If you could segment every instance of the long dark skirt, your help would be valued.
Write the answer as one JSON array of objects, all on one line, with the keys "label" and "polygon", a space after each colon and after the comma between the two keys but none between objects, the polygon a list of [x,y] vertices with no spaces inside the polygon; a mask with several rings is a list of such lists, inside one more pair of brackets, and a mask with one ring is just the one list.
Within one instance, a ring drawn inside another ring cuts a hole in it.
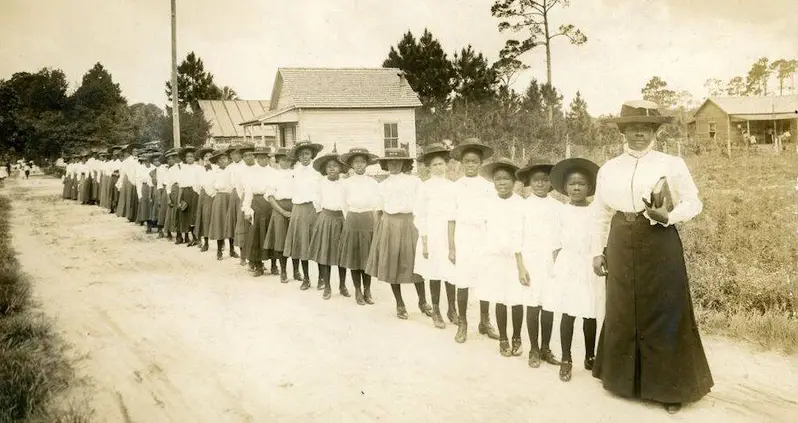
[{"label": "long dark skirt", "polygon": [[418,233],[413,223],[413,215],[409,213],[401,214],[384,214],[377,225],[372,242],[366,266],[365,273],[379,280],[393,284],[413,283],[418,281],[413,275],[414,268],[416,244],[418,239]]},{"label": "long dark skirt", "polygon": [[[282,256],[289,224],[289,219],[284,216],[277,210],[273,208],[269,223],[264,248],[266,249],[270,256]],[[293,205],[290,199],[277,200],[277,202],[285,211],[292,211],[292,207]]]},{"label": "long dark skirt", "polygon": [[89,177],[84,177],[80,182],[78,196],[78,201],[81,203],[88,203],[91,199],[91,192],[92,182]]},{"label": "long dark skirt", "polygon": [[201,221],[202,215],[202,210],[203,204],[205,197],[204,191],[201,187],[199,192],[197,192],[198,195],[196,211],[194,216],[193,225],[193,232],[195,236],[201,236],[200,232],[202,223]]},{"label": "long dark skirt", "polygon": [[336,266],[340,266],[339,260],[340,256],[339,247],[344,224],[344,217],[342,211],[335,211],[323,209],[317,218],[312,231],[310,248],[311,252],[311,260],[323,265]]},{"label": "long dark skirt", "polygon": [[92,177],[91,193],[90,197],[91,201],[98,201],[99,199],[100,189],[100,184],[99,179],[93,176]]},{"label": "long dark skirt", "polygon": [[150,221],[152,219],[151,214],[152,208],[151,187],[146,184],[142,184],[141,189],[141,197],[139,201],[136,219],[136,222],[139,223]]},{"label": "long dark skirt", "polygon": [[272,212],[272,207],[263,195],[254,195],[252,200],[251,207],[254,211],[252,224],[247,235],[245,249],[247,252],[247,259],[251,262],[255,262],[262,261],[268,258],[264,246],[264,242],[266,238],[269,222]]},{"label": "long dark skirt", "polygon": [[342,267],[353,270],[364,270],[368,259],[374,231],[374,212],[365,212],[353,213],[351,212],[347,214],[340,240],[339,253],[339,262]]},{"label": "long dark skirt", "polygon": [[70,197],[71,178],[70,177],[66,177],[63,181],[63,187],[62,198],[65,199],[69,199]]},{"label": "long dark skirt", "polygon": [[209,237],[212,211],[214,198],[210,196],[203,190],[200,195],[197,218],[195,222],[195,235],[199,237]]},{"label": "long dark skirt", "polygon": [[198,194],[194,191],[192,187],[181,188],[181,201],[184,201],[187,205],[186,210],[178,210],[178,217],[179,233],[186,233],[191,232],[191,229],[194,224],[197,211],[198,199]]},{"label": "long dark skirt", "polygon": [[70,199],[75,200],[79,199],[78,198],[79,184],[78,177],[74,177],[72,181],[70,188]]},{"label": "long dark skirt", "polygon": [[97,204],[102,207],[105,207],[106,202],[105,199],[105,188],[107,184],[106,177],[105,175],[101,175],[99,178],[98,190],[97,199]]},{"label": "long dark skirt", "polygon": [[[177,200],[179,188],[178,188],[177,184],[172,184],[170,188],[167,200],[167,207],[166,216],[164,227],[165,230],[171,232],[177,232],[176,216],[177,208]],[[168,204],[172,204],[170,207]]]},{"label": "long dark skirt", "polygon": [[292,215],[287,230],[284,246],[283,255],[292,259],[307,260],[312,260],[310,245],[310,241],[313,227],[317,218],[317,214],[313,203],[293,204]]},{"label": "long dark skirt", "polygon": [[153,187],[150,192],[151,202],[150,219],[153,224],[157,225],[160,213],[160,205],[162,198],[162,193],[160,188]]},{"label": "long dark skirt", "polygon": [[208,238],[214,240],[223,240],[232,238],[233,233],[226,233],[230,195],[229,193],[221,192],[217,192],[213,199],[210,218]]},{"label": "long dark skirt", "polygon": [[129,197],[128,192],[130,186],[126,178],[122,178],[121,187],[119,190],[119,197],[115,214],[119,217],[125,217],[125,211],[127,206],[127,202]]},{"label": "long dark skirt", "polygon": [[118,174],[113,174],[110,179],[110,188],[109,186],[110,194],[110,208],[116,210],[119,200],[120,194],[119,189],[115,188],[119,178]]},{"label": "long dark skirt", "polygon": [[634,397],[666,403],[679,403],[697,401],[710,391],[713,381],[704,351],[694,315],[681,241],[676,228],[650,224],[647,218],[639,216],[633,221],[627,221],[623,214],[619,213],[612,219],[606,254],[607,264],[606,315],[599,340],[593,375],[602,380],[604,388],[620,396]]},{"label": "long dark skirt", "polygon": [[166,223],[168,211],[169,209],[168,205],[169,199],[169,193],[167,189],[162,187],[158,189],[160,197],[158,204],[157,225],[162,228]]},{"label": "long dark skirt", "polygon": [[241,199],[238,195],[237,190],[233,189],[229,196],[227,214],[225,222],[225,233],[230,235],[229,238],[231,239],[235,237],[237,226],[237,222],[241,207]]},{"label": "long dark skirt", "polygon": [[127,196],[125,208],[125,216],[128,221],[132,222],[136,221],[136,215],[138,211],[138,205],[139,199],[138,194],[136,188],[130,181],[126,182],[129,187],[127,191]]}]

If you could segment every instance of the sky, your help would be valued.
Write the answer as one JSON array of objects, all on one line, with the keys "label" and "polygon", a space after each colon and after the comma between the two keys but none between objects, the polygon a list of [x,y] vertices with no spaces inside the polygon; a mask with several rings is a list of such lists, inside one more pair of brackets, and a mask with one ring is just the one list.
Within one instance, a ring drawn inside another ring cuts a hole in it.
[{"label": "sky", "polygon": [[[490,15],[490,0],[177,0],[178,61],[194,50],[219,84],[232,86],[243,100],[269,99],[277,67],[380,67],[389,50],[409,30],[418,36],[428,27],[450,55],[469,44],[493,61],[510,35],[497,31],[498,20]],[[734,76],[744,76],[756,58],[798,58],[798,9],[794,0],[571,0],[569,7],[554,10],[551,17],[553,24],[572,23],[589,37],[584,46],[572,46],[562,36],[552,44],[553,83],[564,95],[566,105],[579,90],[593,115],[617,113],[623,101],[641,97],[640,90],[654,74],[664,79],[672,89],[689,91],[698,99],[707,96],[703,84],[709,77],[727,80]],[[73,90],[85,72],[98,61],[108,69],[130,103],[149,102],[165,106],[164,82],[171,77],[170,0],[0,0],[0,80],[18,71],[35,71],[45,66],[64,70]],[[516,80],[514,87],[521,92],[532,78],[545,81],[545,55],[542,47],[521,57],[531,68]]]}]

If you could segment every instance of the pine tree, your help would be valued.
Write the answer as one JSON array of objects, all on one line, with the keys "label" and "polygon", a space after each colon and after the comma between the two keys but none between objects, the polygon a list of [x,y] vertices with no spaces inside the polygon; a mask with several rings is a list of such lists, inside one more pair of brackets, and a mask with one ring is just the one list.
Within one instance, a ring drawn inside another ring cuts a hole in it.
[{"label": "pine tree", "polygon": [[426,28],[421,38],[417,40],[409,30],[395,47],[391,46],[387,58],[383,63],[383,67],[397,68],[402,70],[409,84],[419,96],[425,110],[436,109],[443,110],[448,106],[450,94],[453,90],[453,83],[456,76],[454,67],[439,43]]}]

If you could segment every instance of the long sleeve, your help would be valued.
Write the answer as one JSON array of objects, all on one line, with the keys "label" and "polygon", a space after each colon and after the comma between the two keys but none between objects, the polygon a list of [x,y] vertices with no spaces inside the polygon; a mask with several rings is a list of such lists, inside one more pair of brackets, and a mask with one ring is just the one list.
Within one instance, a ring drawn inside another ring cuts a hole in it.
[{"label": "long sleeve", "polygon": [[309,181],[312,185],[312,203],[317,213],[322,211],[320,191],[321,193],[321,186],[323,182],[323,178],[313,178]]},{"label": "long sleeve", "polygon": [[[597,180],[597,188],[591,205],[592,209],[591,216],[592,214],[593,229],[591,232],[591,253],[594,257],[602,255],[607,241],[612,217],[615,211],[606,203],[603,197],[601,188],[606,184],[604,168],[601,168],[598,173]],[[557,226],[553,240],[555,249],[559,248],[559,217],[557,220]]]},{"label": "long sleeve", "polygon": [[204,177],[207,172],[202,166],[198,165],[194,165],[195,169],[194,168],[193,187],[194,191],[199,194],[202,188]]},{"label": "long sleeve", "polygon": [[700,214],[703,209],[703,204],[698,195],[698,189],[684,160],[678,157],[673,157],[673,171],[672,178],[668,178],[668,182],[675,201],[674,208],[669,214],[669,218],[668,225],[671,225],[688,221]]},{"label": "long sleeve", "polygon": [[507,223],[509,226],[509,233],[510,237],[508,241],[508,246],[511,250],[512,254],[520,253],[523,251],[524,239],[524,234],[523,230],[525,226],[524,217],[524,204],[522,199],[514,194],[509,204],[506,205],[510,208],[509,215],[513,218],[507,219]]},{"label": "long sleeve", "polygon": [[243,184],[242,183],[243,197],[241,208],[245,215],[250,216],[254,214],[254,210],[250,207],[254,196],[252,184],[248,182]]},{"label": "long sleeve", "polygon": [[419,237],[427,236],[428,230],[428,188],[429,184],[422,183],[417,191],[413,209],[414,224],[417,228]]}]

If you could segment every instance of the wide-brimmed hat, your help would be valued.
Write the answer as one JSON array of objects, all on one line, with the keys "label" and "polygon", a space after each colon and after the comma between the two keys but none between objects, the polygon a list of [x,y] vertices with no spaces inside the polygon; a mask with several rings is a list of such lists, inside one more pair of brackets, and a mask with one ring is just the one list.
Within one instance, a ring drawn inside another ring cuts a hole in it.
[{"label": "wide-brimmed hat", "polygon": [[383,170],[387,170],[387,163],[393,161],[399,161],[403,163],[409,163],[411,166],[414,161],[414,159],[410,157],[408,151],[403,148],[386,148],[384,156],[377,159],[377,161]]},{"label": "wide-brimmed hat", "polygon": [[291,155],[291,149],[286,147],[279,147],[275,153],[274,152],[274,156],[277,160],[281,157],[288,157],[288,158],[293,160],[293,158]]},{"label": "wide-brimmed hat", "polygon": [[311,150],[313,159],[315,158],[322,149],[323,151],[323,146],[320,144],[314,143],[309,140],[305,140],[296,143],[292,146],[291,151],[291,156],[298,158],[298,152],[302,149],[306,148]]},{"label": "wide-brimmed hat", "polygon": [[140,144],[136,143],[131,143],[129,144],[123,145],[122,148],[123,151],[128,151],[134,149],[140,149],[144,147]]},{"label": "wide-brimmed hat", "polygon": [[346,172],[348,167],[346,163],[342,161],[340,156],[336,153],[330,153],[319,157],[314,160],[313,164],[313,168],[317,171],[326,176],[326,167],[329,162],[333,161],[339,163],[342,169],[342,173]]},{"label": "wide-brimmed hat", "polygon": [[558,162],[552,169],[550,173],[550,180],[553,187],[556,191],[562,194],[567,195],[565,188],[566,177],[575,171],[581,171],[587,174],[591,180],[589,181],[591,185],[588,196],[594,195],[596,187],[596,178],[599,168],[597,164],[587,159],[581,158],[569,158]]},{"label": "wide-brimmed hat", "polygon": [[178,151],[175,149],[173,148],[168,150],[164,153],[164,157],[166,158],[179,155],[178,154]]},{"label": "wide-brimmed hat", "polygon": [[658,105],[652,101],[644,100],[626,101],[621,108],[620,115],[616,117],[602,119],[603,122],[616,125],[621,131],[626,124],[637,123],[648,123],[656,125],[657,127],[663,124],[672,122],[673,118],[669,116],[665,116],[661,115]]},{"label": "wide-brimmed hat", "polygon": [[197,148],[192,146],[185,146],[187,147],[183,147],[178,151],[178,155],[182,161],[183,160],[184,160],[187,153],[195,153],[197,152]]},{"label": "wide-brimmed hat", "polygon": [[516,173],[520,168],[516,165],[508,158],[501,157],[495,160],[490,163],[482,165],[480,169],[480,174],[487,179],[492,181],[495,172],[500,169],[507,169],[514,178]]},{"label": "wide-brimmed hat", "polygon": [[208,153],[213,153],[214,151],[214,149],[209,147],[205,147],[198,149],[195,154],[197,158],[201,158]]},{"label": "wide-brimmed hat", "polygon": [[247,152],[251,152],[255,150],[255,146],[253,144],[249,143],[245,143],[243,144],[234,144],[232,145],[226,150],[228,154],[232,153],[236,151],[237,151],[242,154]]},{"label": "wide-brimmed hat", "polygon": [[260,147],[254,149],[253,154],[256,156],[264,155],[268,156],[272,156],[273,152],[271,148],[269,147]]},{"label": "wide-brimmed hat", "polygon": [[417,161],[424,163],[434,157],[439,156],[448,162],[451,157],[450,151],[444,144],[440,143],[434,143],[427,146],[423,148],[423,153],[418,156]]},{"label": "wide-brimmed hat", "polygon": [[368,149],[360,147],[353,147],[348,152],[341,155],[340,159],[349,166],[351,166],[351,161],[356,157],[361,156],[365,158],[368,165],[377,164],[378,156],[374,154],[369,152]]},{"label": "wide-brimmed hat", "polygon": [[520,169],[516,173],[516,178],[520,181],[524,183],[524,186],[529,186],[529,177],[537,171],[541,171],[550,174],[552,169],[554,165],[547,160],[542,158],[534,157],[529,160],[526,166]]},{"label": "wide-brimmed hat", "polygon": [[213,154],[209,159],[210,162],[215,164],[218,160],[219,158],[223,156],[227,156],[229,154],[228,150],[218,150],[214,152],[213,153]]},{"label": "wide-brimmed hat", "polygon": [[451,157],[458,161],[462,161],[462,157],[465,152],[469,150],[475,150],[479,152],[484,161],[493,155],[493,148],[483,143],[477,138],[469,138],[453,148],[450,152]]}]

